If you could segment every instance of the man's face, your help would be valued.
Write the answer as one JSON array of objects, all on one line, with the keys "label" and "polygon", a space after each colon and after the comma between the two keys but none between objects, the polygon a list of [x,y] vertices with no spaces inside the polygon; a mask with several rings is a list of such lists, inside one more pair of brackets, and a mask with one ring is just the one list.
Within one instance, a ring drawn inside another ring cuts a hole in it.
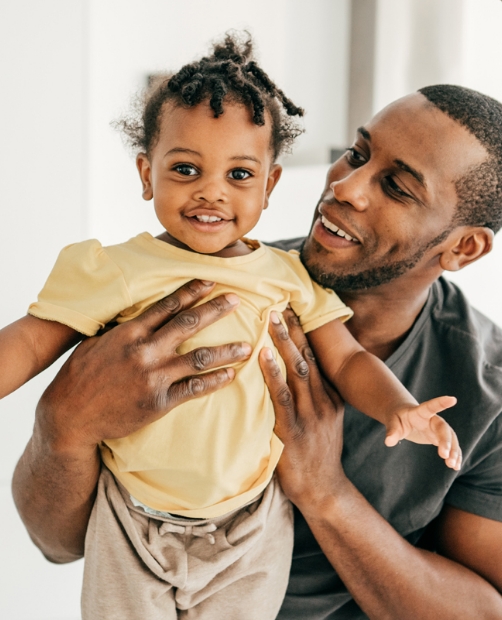
[{"label": "man's face", "polygon": [[355,143],[328,171],[326,185],[315,213],[312,229],[302,251],[302,259],[313,279],[340,292],[376,287],[425,265],[439,255],[440,243],[446,239],[453,228],[452,224],[457,202],[455,182],[469,170],[483,162],[487,156],[485,149],[468,131],[429,103],[423,95],[417,93],[394,102],[358,131]]}]

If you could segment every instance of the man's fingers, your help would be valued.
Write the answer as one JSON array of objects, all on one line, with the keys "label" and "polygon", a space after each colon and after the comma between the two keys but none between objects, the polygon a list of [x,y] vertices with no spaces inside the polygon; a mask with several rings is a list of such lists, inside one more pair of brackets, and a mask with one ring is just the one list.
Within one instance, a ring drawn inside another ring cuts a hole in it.
[{"label": "man's fingers", "polygon": [[195,398],[207,395],[226,386],[232,381],[235,376],[235,370],[230,368],[216,370],[205,374],[189,377],[171,385],[167,392],[163,397],[166,401],[160,403],[158,408],[164,416],[166,410],[170,410],[179,405]]},{"label": "man's fingers", "polygon": [[203,347],[195,349],[179,357],[176,363],[175,381],[194,373],[199,373],[216,368],[233,364],[243,361],[249,357],[252,351],[251,345],[247,343],[241,342],[212,347]]},{"label": "man's fingers", "polygon": [[270,332],[272,339],[285,363],[287,369],[288,379],[288,383],[291,389],[296,392],[296,384],[299,379],[303,383],[308,382],[310,372],[309,365],[300,351],[302,347],[304,348],[308,346],[305,336],[296,335],[299,346],[292,340],[288,331],[281,322],[277,314],[274,311],[271,315]]},{"label": "man's fingers", "polygon": [[201,330],[222,318],[234,310],[239,304],[239,297],[231,292],[214,298],[203,304],[186,310],[181,311],[177,314],[166,324],[160,327],[155,334],[154,342],[160,343],[169,342],[169,345],[175,349],[181,344]]},{"label": "man's fingers", "polygon": [[147,330],[151,332],[156,330],[183,310],[188,309],[208,295],[214,287],[214,283],[197,280],[192,280],[181,287],[177,290],[157,302],[141,315],[134,320],[134,322]]},{"label": "man's fingers", "polygon": [[[312,394],[317,394],[319,398],[326,397],[326,393],[322,378],[312,351],[297,317],[292,310],[287,309],[284,314],[288,329],[283,326],[276,313],[272,313],[271,318],[270,333],[275,344],[286,365],[287,371],[287,382],[299,411],[307,411],[315,415],[322,415],[322,410],[312,406]],[[334,402],[339,405],[340,399],[335,396]]]},{"label": "man's fingers", "polygon": [[263,348],[260,352],[259,357],[259,361],[264,378],[269,390],[275,413],[276,419],[275,432],[279,438],[287,436],[291,429],[295,427],[296,421],[296,411],[292,395],[270,348]]}]

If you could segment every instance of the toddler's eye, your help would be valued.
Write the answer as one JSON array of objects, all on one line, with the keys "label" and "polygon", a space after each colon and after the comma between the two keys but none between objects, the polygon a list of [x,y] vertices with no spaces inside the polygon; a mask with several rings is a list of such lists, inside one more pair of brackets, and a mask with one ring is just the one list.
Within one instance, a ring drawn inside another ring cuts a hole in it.
[{"label": "toddler's eye", "polygon": [[197,170],[193,166],[186,164],[180,164],[176,166],[175,165],[174,170],[179,173],[186,176],[192,176],[197,174]]},{"label": "toddler's eye", "polygon": [[230,172],[230,177],[234,180],[244,180],[251,176],[251,174],[247,171],[243,169],[235,169]]}]

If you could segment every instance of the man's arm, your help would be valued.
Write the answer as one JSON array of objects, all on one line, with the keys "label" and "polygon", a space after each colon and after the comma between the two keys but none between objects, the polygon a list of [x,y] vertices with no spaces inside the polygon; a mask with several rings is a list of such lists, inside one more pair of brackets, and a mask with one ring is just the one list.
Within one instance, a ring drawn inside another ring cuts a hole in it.
[{"label": "man's arm", "polygon": [[175,353],[180,344],[211,323],[231,312],[238,304],[238,297],[231,294],[219,297],[197,307],[191,307],[210,292],[214,285],[194,280],[159,302],[138,318],[118,326],[101,336],[87,339],[73,352],[43,396],[37,408],[35,425],[32,437],[16,468],[13,481],[13,494],[19,512],[32,539],[48,559],[55,562],[69,562],[83,556],[86,529],[93,503],[100,470],[99,444],[102,440],[123,437],[160,418],[177,405],[225,386],[233,379],[234,370],[220,367],[241,361],[249,356],[252,347],[244,343],[235,343],[219,347],[197,349],[181,356]]},{"label": "man's arm", "polygon": [[373,508],[345,476],[341,463],[342,435],[342,411],[339,400],[334,393],[327,394],[306,340],[295,316],[288,311],[289,336],[281,324],[271,324],[272,337],[287,366],[289,388],[267,349],[261,353],[262,368],[270,390],[276,413],[276,433],[286,445],[277,470],[286,494],[302,513],[326,556],[362,610],[373,620],[427,620],[431,618],[487,620],[502,619],[502,524],[449,508],[445,509],[437,529],[439,549],[445,556],[414,547],[399,535]]}]

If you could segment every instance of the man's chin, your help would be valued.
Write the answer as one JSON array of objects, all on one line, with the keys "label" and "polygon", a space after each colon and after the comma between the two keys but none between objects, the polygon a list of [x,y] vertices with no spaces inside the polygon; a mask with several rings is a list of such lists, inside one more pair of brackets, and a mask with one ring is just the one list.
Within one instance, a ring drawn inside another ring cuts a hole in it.
[{"label": "man's chin", "polygon": [[409,260],[398,261],[355,271],[343,273],[341,269],[334,265],[330,266],[328,261],[329,253],[315,250],[307,239],[301,250],[300,255],[301,260],[312,280],[324,287],[340,292],[348,292],[365,290],[377,287],[392,281],[404,274],[414,267],[422,256],[423,252],[417,253]]}]

